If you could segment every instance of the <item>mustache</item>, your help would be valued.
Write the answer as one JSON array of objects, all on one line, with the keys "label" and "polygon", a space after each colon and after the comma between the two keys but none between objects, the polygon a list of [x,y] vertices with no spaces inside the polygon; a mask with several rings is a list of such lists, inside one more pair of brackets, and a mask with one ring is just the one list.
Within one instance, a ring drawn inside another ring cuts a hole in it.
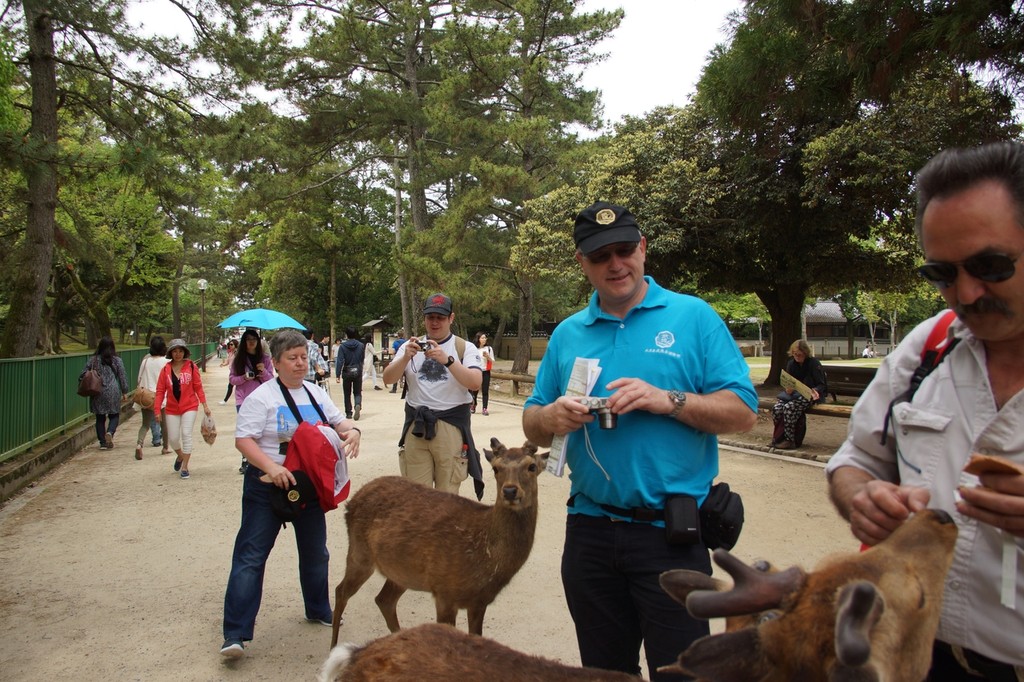
[{"label": "mustache", "polygon": [[991,313],[997,313],[1009,317],[1011,314],[1009,307],[1004,301],[998,299],[987,297],[983,297],[970,304],[957,304],[954,308],[956,315],[962,320],[968,315],[974,314],[979,315]]}]

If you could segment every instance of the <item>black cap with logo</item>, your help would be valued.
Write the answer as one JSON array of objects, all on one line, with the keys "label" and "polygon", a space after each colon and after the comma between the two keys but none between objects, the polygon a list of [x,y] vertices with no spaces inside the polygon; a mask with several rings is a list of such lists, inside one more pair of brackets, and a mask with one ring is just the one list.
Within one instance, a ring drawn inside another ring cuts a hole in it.
[{"label": "black cap with logo", "polygon": [[640,242],[641,235],[634,217],[626,208],[601,201],[598,201],[582,211],[576,217],[573,237],[577,248],[585,255],[610,244],[626,242]]}]

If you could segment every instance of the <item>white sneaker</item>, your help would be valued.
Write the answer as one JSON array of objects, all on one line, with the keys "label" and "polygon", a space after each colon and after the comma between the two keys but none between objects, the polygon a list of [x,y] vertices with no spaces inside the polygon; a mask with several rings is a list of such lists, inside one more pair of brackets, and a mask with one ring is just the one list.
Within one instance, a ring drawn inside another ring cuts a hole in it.
[{"label": "white sneaker", "polygon": [[226,403],[227,402],[223,400],[218,402],[219,405],[225,405]]}]

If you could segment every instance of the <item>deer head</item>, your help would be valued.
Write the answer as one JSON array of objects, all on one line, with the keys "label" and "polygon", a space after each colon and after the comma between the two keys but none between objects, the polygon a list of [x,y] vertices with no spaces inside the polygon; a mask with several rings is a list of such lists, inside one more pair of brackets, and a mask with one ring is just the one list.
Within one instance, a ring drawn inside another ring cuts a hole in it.
[{"label": "deer head", "polygon": [[537,477],[544,471],[549,452],[539,453],[536,445],[527,440],[521,448],[508,448],[492,436],[490,443],[492,450],[484,449],[485,458],[491,464],[498,487],[498,495],[496,503],[511,507],[526,507],[535,506],[537,495]]},{"label": "deer head", "polygon": [[706,682],[775,681],[799,680],[829,682],[856,680],[866,682],[919,682],[926,677],[930,662],[931,649],[940,613],[944,579],[952,559],[957,530],[948,514],[940,510],[926,510],[915,515],[882,543],[864,552],[826,559],[809,575],[796,566],[780,572],[765,572],[746,565],[722,549],[714,552],[714,561],[731,575],[735,585],[728,591],[705,575],[688,571],[669,571],[660,578],[664,589],[698,618],[730,616],[726,633],[701,638],[680,655],[678,662],[661,670],[691,674]]}]

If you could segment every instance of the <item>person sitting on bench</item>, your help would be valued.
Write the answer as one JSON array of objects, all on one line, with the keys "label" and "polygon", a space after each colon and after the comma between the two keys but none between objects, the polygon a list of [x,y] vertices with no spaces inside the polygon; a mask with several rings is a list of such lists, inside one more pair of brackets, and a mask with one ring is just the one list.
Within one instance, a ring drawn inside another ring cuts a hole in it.
[{"label": "person sitting on bench", "polygon": [[805,339],[798,339],[791,344],[788,353],[790,359],[785,370],[796,379],[811,388],[812,400],[808,400],[793,389],[788,389],[780,393],[772,409],[775,426],[771,446],[778,449],[793,449],[801,445],[806,428],[806,419],[805,412],[813,405],[824,401],[826,394],[826,381],[821,362],[812,356],[810,347]]}]

